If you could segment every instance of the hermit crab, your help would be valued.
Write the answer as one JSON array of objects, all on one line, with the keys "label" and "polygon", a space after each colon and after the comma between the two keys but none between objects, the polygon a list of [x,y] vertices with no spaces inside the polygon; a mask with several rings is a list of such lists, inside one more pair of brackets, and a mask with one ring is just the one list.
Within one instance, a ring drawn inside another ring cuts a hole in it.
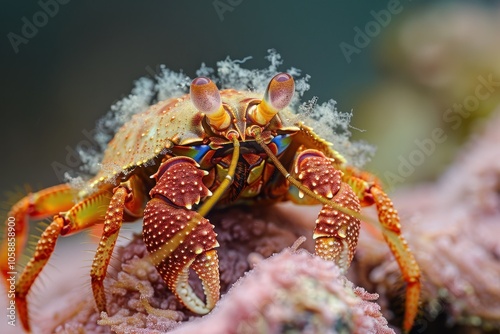
[{"label": "hermit crab", "polygon": [[[295,90],[294,80],[290,74],[280,72],[271,79],[263,96],[253,92],[230,89],[219,91],[215,83],[205,76],[192,80],[189,94],[158,102],[123,125],[109,143],[102,160],[102,169],[79,189],[63,184],[29,194],[12,207],[7,222],[15,221],[15,244],[23,245],[27,237],[27,220],[53,216],[53,220],[41,235],[34,254],[15,284],[15,304],[24,329],[30,330],[27,297],[34,282],[52,254],[58,237],[78,232],[97,224],[103,224],[102,234],[91,268],[91,286],[98,311],[106,311],[106,296],[103,284],[118,234],[123,223],[143,218],[143,238],[151,259],[170,290],[190,310],[198,314],[208,314],[218,301],[220,292],[216,232],[205,216],[212,208],[238,204],[251,205],[269,204],[289,200],[299,204],[322,204],[313,234],[316,254],[324,259],[334,261],[342,270],[347,270],[355,253],[362,216],[360,212],[362,206],[375,205],[384,236],[400,267],[407,285],[404,330],[410,330],[416,316],[420,290],[419,268],[402,235],[397,211],[374,176],[349,166],[343,157],[309,127],[307,119],[292,121],[290,103]],[[187,280],[190,268],[198,275],[203,286],[205,298],[198,298]],[[0,269],[5,279],[10,278],[11,267],[3,251],[0,260]],[[7,237],[2,243],[2,251],[8,248]],[[18,245],[16,252],[17,257],[22,250]]]}]

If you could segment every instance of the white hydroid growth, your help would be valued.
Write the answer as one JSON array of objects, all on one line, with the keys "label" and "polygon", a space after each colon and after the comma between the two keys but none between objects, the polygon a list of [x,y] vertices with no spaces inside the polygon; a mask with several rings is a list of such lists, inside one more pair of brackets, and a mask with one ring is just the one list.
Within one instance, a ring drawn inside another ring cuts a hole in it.
[{"label": "white hydroid growth", "polygon": [[[83,164],[80,171],[88,175],[95,174],[101,167],[100,162],[108,143],[113,137],[117,130],[135,114],[145,111],[148,107],[156,102],[188,93],[190,83],[192,78],[180,71],[176,72],[162,65],[159,73],[154,79],[142,78],[136,81],[130,94],[113,105],[107,114],[97,122],[95,139],[99,146],[91,149],[78,148]],[[304,120],[304,115],[311,119],[305,123],[310,126],[321,136],[334,144],[334,148],[346,158],[350,164],[360,167],[370,159],[374,152],[374,147],[362,142],[351,143],[349,139],[351,135],[349,125],[352,113],[337,111],[335,100],[330,100],[321,104],[317,104],[317,98],[301,104],[300,99],[309,88],[309,75],[303,75],[299,69],[292,67],[284,71],[294,76],[296,93],[291,105],[297,114],[297,119]],[[196,72],[196,76],[206,76],[211,78],[221,90],[229,88],[240,90],[247,90],[264,93],[270,79],[277,73],[282,71],[281,66],[283,62],[280,55],[276,51],[271,49],[266,57],[269,62],[269,67],[261,69],[250,69],[242,67],[250,57],[240,60],[233,60],[229,57],[216,63],[216,68],[207,67],[204,62]]]}]

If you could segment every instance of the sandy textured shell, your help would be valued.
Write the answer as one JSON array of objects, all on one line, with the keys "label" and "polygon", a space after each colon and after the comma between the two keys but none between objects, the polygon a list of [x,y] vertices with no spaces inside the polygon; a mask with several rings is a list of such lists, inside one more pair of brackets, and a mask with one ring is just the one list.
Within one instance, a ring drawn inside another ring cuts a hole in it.
[{"label": "sandy textured shell", "polygon": [[[88,191],[92,191],[106,184],[113,184],[118,178],[128,173],[135,168],[143,166],[159,155],[174,144],[179,145],[187,145],[202,141],[206,135],[202,126],[203,115],[196,109],[190,100],[189,94],[181,97],[158,102],[142,113],[134,115],[132,119],[119,129],[115,136],[109,143],[104,155],[101,168],[97,175],[90,181]],[[244,123],[245,111],[248,101],[262,98],[261,94],[231,90],[222,90],[221,95],[222,101],[229,106],[235,112],[238,122]]]}]

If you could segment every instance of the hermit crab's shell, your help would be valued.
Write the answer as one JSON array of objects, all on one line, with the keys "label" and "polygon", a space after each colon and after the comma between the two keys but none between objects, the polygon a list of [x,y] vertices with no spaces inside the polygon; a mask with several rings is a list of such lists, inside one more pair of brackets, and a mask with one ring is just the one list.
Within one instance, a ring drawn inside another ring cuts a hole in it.
[{"label": "hermit crab's shell", "polygon": [[[114,184],[119,180],[127,179],[126,175],[133,173],[135,169],[152,164],[155,158],[166,153],[168,149],[174,145],[192,145],[203,142],[208,136],[202,123],[204,115],[195,108],[188,95],[161,101],[154,105],[144,112],[134,115],[130,121],[123,125],[109,143],[104,155],[101,168],[97,174],[89,183],[89,187],[86,191],[93,191],[107,184]],[[261,102],[262,94],[250,92],[242,92],[234,90],[220,90],[222,103],[234,112],[237,124],[244,134],[246,122],[246,111],[249,104]],[[280,121],[279,126],[289,131],[299,131],[292,121],[293,115],[291,109],[287,108],[280,111]]]}]

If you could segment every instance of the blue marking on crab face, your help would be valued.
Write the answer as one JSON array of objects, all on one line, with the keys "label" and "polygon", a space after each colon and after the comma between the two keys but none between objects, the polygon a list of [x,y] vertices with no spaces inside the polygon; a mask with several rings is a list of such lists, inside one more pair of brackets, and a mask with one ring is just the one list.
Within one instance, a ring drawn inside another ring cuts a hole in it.
[{"label": "blue marking on crab face", "polygon": [[206,153],[212,149],[209,145],[198,145],[194,146],[177,146],[172,149],[172,151],[175,155],[180,156],[185,156],[189,157],[193,159],[198,163],[200,163]]},{"label": "blue marking on crab face", "polygon": [[195,147],[194,146],[190,156],[197,162],[200,163],[201,159],[204,157],[207,152],[211,150],[211,147],[208,145],[199,145]]},{"label": "blue marking on crab face", "polygon": [[290,134],[284,134],[282,135],[278,135],[273,138],[271,142],[275,143],[276,146],[278,150],[277,155],[279,155],[289,146],[292,141],[292,138]]}]

